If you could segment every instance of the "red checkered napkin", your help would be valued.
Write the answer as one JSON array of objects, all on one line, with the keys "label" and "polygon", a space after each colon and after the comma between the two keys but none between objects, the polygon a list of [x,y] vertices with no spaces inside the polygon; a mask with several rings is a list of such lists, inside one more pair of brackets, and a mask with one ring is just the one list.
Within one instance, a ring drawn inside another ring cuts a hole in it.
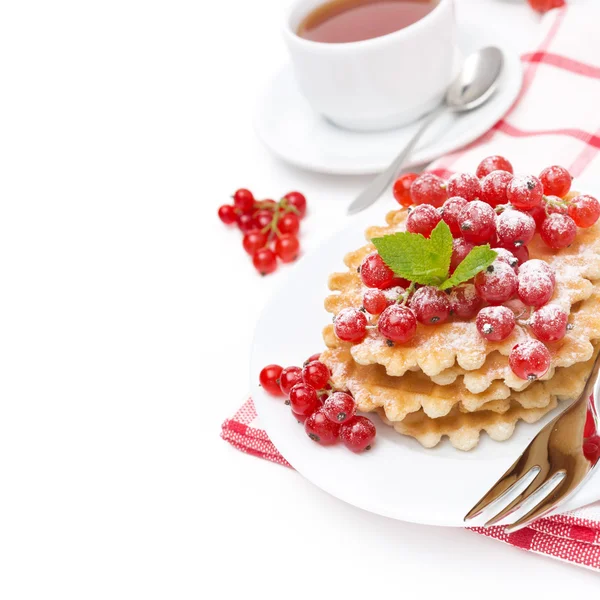
[{"label": "red checkered napkin", "polygon": [[[509,158],[518,171],[537,173],[548,165],[557,164],[567,167],[575,177],[600,173],[600,38],[597,34],[597,24],[600,19],[600,8],[587,5],[552,11],[545,16],[543,38],[537,50],[522,57],[525,73],[523,89],[511,111],[487,133],[468,147],[445,157],[433,164],[433,170],[446,176],[455,171],[474,171],[481,157],[499,153]],[[527,528],[509,536],[501,526],[488,529],[475,528],[476,532],[527,550],[600,571],[600,502],[576,511],[539,520]],[[249,398],[234,416],[223,424],[221,436],[239,450],[290,467],[260,427],[253,401]]]}]

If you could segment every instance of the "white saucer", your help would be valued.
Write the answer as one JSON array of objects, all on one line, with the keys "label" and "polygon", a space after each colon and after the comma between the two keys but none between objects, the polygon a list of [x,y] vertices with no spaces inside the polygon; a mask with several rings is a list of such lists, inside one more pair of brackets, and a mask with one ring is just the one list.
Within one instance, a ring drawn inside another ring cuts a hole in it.
[{"label": "white saucer", "polygon": [[[285,161],[305,169],[324,173],[353,175],[377,173],[383,170],[409,141],[418,124],[384,132],[360,133],[341,129],[313,111],[298,89],[291,65],[287,66],[272,79],[259,103],[255,117],[255,128],[263,143],[276,155]],[[499,89],[489,102],[479,109],[463,115],[444,114],[432,124],[406,166],[411,166],[426,163],[468,144],[490,129],[509,109],[517,97],[522,85],[522,67],[519,57],[514,53],[504,50],[505,67]],[[487,45],[483,42],[473,46],[473,40],[469,40],[470,50]]]}]

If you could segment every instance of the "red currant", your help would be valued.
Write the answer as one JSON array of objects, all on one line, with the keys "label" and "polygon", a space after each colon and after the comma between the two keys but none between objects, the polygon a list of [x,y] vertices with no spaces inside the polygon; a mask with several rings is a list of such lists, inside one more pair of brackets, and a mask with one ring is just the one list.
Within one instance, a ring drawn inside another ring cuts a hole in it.
[{"label": "red currant", "polygon": [[466,257],[470,252],[473,249],[474,245],[467,241],[463,239],[453,239],[453,250],[451,258],[450,269],[451,274]]},{"label": "red currant", "polygon": [[519,261],[511,251],[503,247],[497,247],[493,249],[497,254],[496,260],[504,262],[513,268],[514,272],[518,272]]},{"label": "red currant", "polygon": [[306,215],[307,207],[307,202],[305,196],[299,192],[295,191],[294,192],[290,192],[284,196],[288,204],[292,206],[298,210],[298,216],[301,220]]},{"label": "red currant", "polygon": [[535,311],[529,321],[530,327],[534,334],[540,341],[548,343],[557,341],[561,339],[566,335],[568,322],[568,314],[558,306],[554,304],[548,304]]},{"label": "red currant", "polygon": [[388,305],[388,300],[383,292],[378,289],[368,289],[363,296],[363,306],[367,312],[373,315],[379,315]]},{"label": "red currant", "polygon": [[568,214],[568,209],[566,203],[560,198],[556,196],[546,196],[543,203],[544,209],[547,216],[551,214]]},{"label": "red currant", "polygon": [[248,212],[252,210],[254,203],[254,198],[253,194],[248,190],[243,188],[236,191],[233,196],[234,206],[242,212]]},{"label": "red currant", "polygon": [[302,376],[304,383],[308,384],[319,390],[324,389],[329,380],[330,374],[329,368],[323,363],[319,361],[314,361],[303,367]]},{"label": "red currant", "polygon": [[253,257],[253,262],[254,266],[259,273],[264,276],[275,271],[277,267],[277,259],[275,254],[270,248],[262,248],[257,250]]},{"label": "red currant", "polygon": [[511,163],[505,158],[501,156],[496,155],[490,156],[482,160],[478,166],[476,172],[477,177],[483,178],[490,174],[491,172],[499,170],[506,171],[512,174],[514,171]]},{"label": "red currant", "polygon": [[309,363],[316,360],[320,360],[321,353],[316,353],[312,355],[303,363],[303,366],[305,366]]},{"label": "red currant", "polygon": [[277,224],[277,227],[282,234],[290,234],[294,235],[298,233],[300,226],[299,217],[293,213],[285,213],[280,219]]},{"label": "red currant", "polygon": [[577,227],[574,221],[571,217],[560,214],[551,214],[546,219],[542,225],[540,233],[542,239],[550,248],[557,249],[565,248],[572,244],[577,234]]},{"label": "red currant", "polygon": [[582,446],[582,451],[584,456],[588,461],[594,465],[600,460],[600,436],[596,435],[590,438],[585,440]]},{"label": "red currant", "polygon": [[289,395],[289,399],[292,412],[298,415],[308,416],[320,408],[321,404],[316,389],[312,386],[305,383],[298,383],[291,388]]},{"label": "red currant", "polygon": [[340,392],[335,392],[325,400],[322,411],[328,419],[336,423],[345,423],[354,417],[356,406],[353,398],[348,393]]},{"label": "red currant", "polygon": [[524,212],[512,209],[508,209],[496,216],[496,229],[498,244],[506,248],[519,247],[527,244],[533,239],[536,229],[535,221],[532,216]]},{"label": "red currant", "polygon": [[237,215],[233,206],[229,205],[223,205],[219,207],[218,212],[219,219],[225,224],[228,225],[233,224],[236,220]]},{"label": "red currant", "polygon": [[259,381],[264,390],[270,394],[276,396],[282,396],[282,392],[280,388],[280,376],[282,372],[282,367],[275,364],[271,364],[262,369],[259,375]]},{"label": "red currant", "polygon": [[565,0],[528,0],[530,6],[535,10],[541,13],[544,13],[552,9],[562,7],[566,5]]},{"label": "red currant", "polygon": [[385,289],[391,285],[394,279],[394,273],[384,262],[380,255],[376,251],[367,256],[363,261],[360,267],[360,273],[362,281],[366,287]]},{"label": "red currant", "polygon": [[501,341],[507,338],[511,334],[514,329],[516,322],[514,314],[510,309],[504,306],[490,306],[482,309],[477,316],[476,325],[478,331],[482,337],[490,341]]},{"label": "red currant", "polygon": [[328,419],[322,410],[312,413],[305,422],[305,431],[312,440],[324,446],[335,444],[339,440],[341,426]]},{"label": "red currant", "polygon": [[277,206],[277,203],[272,199],[266,199],[260,201],[260,205],[261,209],[270,211],[272,213],[276,210]]},{"label": "red currant", "polygon": [[492,238],[495,232],[495,212],[490,205],[478,200],[476,200],[468,203],[466,207],[460,212],[460,225],[463,238],[467,241],[477,245],[489,242]]},{"label": "red currant", "polygon": [[450,302],[447,294],[433,286],[425,286],[418,289],[411,298],[410,305],[418,321],[426,325],[440,324],[447,321],[450,313]]},{"label": "red currant", "polygon": [[282,371],[279,378],[280,382],[280,388],[284,395],[288,396],[292,388],[297,384],[302,382],[302,369],[296,366],[292,366],[284,369]]},{"label": "red currant", "polygon": [[449,227],[454,238],[460,237],[461,233],[459,218],[461,212],[467,204],[467,201],[463,198],[459,196],[455,196],[448,199],[443,205],[440,210],[441,218]]},{"label": "red currant", "polygon": [[529,260],[529,251],[526,245],[520,247],[511,249],[512,254],[517,258],[519,265],[524,263]]},{"label": "red currant", "polygon": [[531,215],[535,222],[537,231],[540,230],[543,223],[547,216],[544,201],[541,204],[527,211]]},{"label": "red currant", "polygon": [[477,314],[482,305],[482,301],[476,292],[474,284],[465,284],[460,286],[453,288],[449,297],[450,307],[451,314],[462,319],[470,319]]},{"label": "red currant", "polygon": [[540,174],[539,178],[542,183],[545,195],[553,195],[561,198],[567,195],[571,187],[572,177],[567,169],[560,166],[551,166],[543,170]]},{"label": "red currant", "polygon": [[449,178],[447,182],[447,193],[449,197],[454,197],[456,196],[464,198],[466,201],[470,201],[481,198],[481,184],[478,178],[468,173],[456,173]]},{"label": "red currant", "polygon": [[336,335],[340,340],[350,342],[360,342],[366,336],[367,319],[363,312],[353,308],[345,308],[339,312],[335,318],[334,327]]},{"label": "red currant", "polygon": [[299,253],[300,247],[299,241],[295,235],[288,234],[284,234],[277,238],[275,245],[275,252],[282,262],[287,263],[295,261],[297,258]]},{"label": "red currant", "polygon": [[253,216],[254,220],[256,224],[257,228],[262,229],[266,227],[271,224],[273,217],[273,213],[266,209],[261,209],[256,212]]},{"label": "red currant", "polygon": [[508,185],[507,190],[507,200],[516,208],[525,210],[529,210],[542,203],[543,195],[543,186],[539,179],[531,175],[524,176],[515,176]]},{"label": "red currant", "polygon": [[413,312],[406,307],[398,304],[393,304],[385,309],[381,315],[378,322],[378,330],[383,336],[392,341],[403,343],[408,341],[416,334],[417,321]]},{"label": "red currant", "polygon": [[507,188],[513,178],[513,175],[507,171],[497,170],[498,171],[493,171],[482,180],[481,187],[482,189],[480,199],[493,207],[507,203]]},{"label": "red currant", "polygon": [[243,238],[242,244],[244,249],[249,255],[253,256],[257,250],[265,246],[267,242],[267,235],[262,233],[260,230],[252,230],[245,234]]},{"label": "red currant", "polygon": [[432,206],[428,204],[422,204],[411,210],[407,218],[406,227],[407,231],[411,233],[420,233],[426,237],[430,236],[433,230],[441,220],[442,218],[439,212]]},{"label": "red currant", "polygon": [[353,419],[341,427],[340,438],[347,448],[354,452],[361,452],[365,450],[369,450],[376,435],[376,427],[367,417],[358,416]]},{"label": "red currant", "polygon": [[512,370],[516,375],[522,379],[533,381],[545,375],[549,368],[551,361],[551,357],[550,353],[543,343],[537,340],[528,340],[514,346],[509,356],[509,363]]},{"label": "red currant", "polygon": [[568,210],[568,214],[573,220],[578,227],[584,228],[588,228],[595,224],[600,217],[600,204],[596,198],[588,195],[580,195],[575,198],[569,203]]},{"label": "red currant", "polygon": [[241,232],[245,234],[253,230],[258,228],[258,225],[253,217],[250,213],[241,213],[236,215],[237,225]]},{"label": "red currant", "polygon": [[530,273],[541,272],[547,275],[551,280],[554,286],[556,282],[556,277],[554,269],[546,262],[540,259],[532,259],[526,261],[522,263],[519,270],[519,274],[526,275],[524,274]]},{"label": "red currant", "polygon": [[412,183],[410,191],[413,204],[419,205],[422,204],[430,204],[436,207],[441,207],[447,197],[446,185],[443,179],[431,173],[423,173]]},{"label": "red currant", "polygon": [[403,175],[395,181],[393,188],[393,193],[394,197],[399,204],[404,207],[408,207],[412,205],[412,200],[410,192],[412,184],[419,176],[415,173],[408,173]]},{"label": "red currant", "polygon": [[518,280],[513,268],[504,262],[496,259],[487,269],[479,273],[475,278],[475,286],[478,294],[482,299],[491,304],[497,305],[502,304],[514,296],[517,291],[518,285]]},{"label": "red currant", "polygon": [[531,270],[520,271],[518,278],[518,294],[521,301],[527,306],[540,307],[547,303],[551,298],[554,292],[554,283],[551,277],[541,270]]}]

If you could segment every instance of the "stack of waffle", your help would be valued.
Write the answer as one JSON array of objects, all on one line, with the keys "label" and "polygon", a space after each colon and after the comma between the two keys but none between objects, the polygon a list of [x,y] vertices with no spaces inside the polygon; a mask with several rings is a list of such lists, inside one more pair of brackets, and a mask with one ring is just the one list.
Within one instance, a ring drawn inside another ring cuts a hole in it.
[{"label": "stack of waffle", "polygon": [[[475,327],[475,318],[469,321],[453,320],[440,325],[427,326],[419,324],[415,337],[407,343],[389,345],[376,328],[370,329],[362,342],[355,344],[339,341],[331,324],[324,329],[324,337],[327,348],[320,359],[330,367],[335,388],[351,391],[361,411],[378,413],[383,421],[402,434],[414,437],[425,447],[435,447],[446,435],[456,449],[469,450],[477,446],[482,430],[497,442],[511,438],[519,419],[532,424],[555,408],[559,401],[574,399],[580,395],[593,361],[595,344],[600,340],[600,223],[590,228],[580,230],[574,243],[568,248],[558,251],[546,247],[537,235],[529,245],[530,258],[542,259],[552,266],[556,274],[556,289],[551,302],[560,305],[569,315],[569,330],[563,340],[547,345],[552,357],[551,368],[541,380],[532,382],[518,378],[509,367],[508,356],[514,345],[533,336],[525,325],[517,325],[507,340],[493,343],[481,338]],[[376,249],[369,243],[345,257],[346,271],[332,274],[328,284],[333,293],[325,301],[325,308],[334,315],[346,307],[360,308],[365,289],[357,269],[365,257]],[[407,210],[388,213],[386,227],[372,227],[367,230],[367,240],[405,229]],[[517,313],[525,308],[516,302],[512,307]]]}]

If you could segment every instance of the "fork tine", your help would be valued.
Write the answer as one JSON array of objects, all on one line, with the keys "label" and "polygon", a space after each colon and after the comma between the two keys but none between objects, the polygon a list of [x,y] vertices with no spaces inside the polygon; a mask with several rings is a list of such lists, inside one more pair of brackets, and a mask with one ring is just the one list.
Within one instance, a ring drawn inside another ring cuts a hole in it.
[{"label": "fork tine", "polygon": [[464,518],[465,521],[472,519],[480,514],[489,506],[493,503],[500,500],[505,497],[528,476],[532,469],[538,468],[536,478],[539,473],[539,466],[532,464],[528,464],[528,457],[524,455],[517,460],[491,488],[475,505]]},{"label": "fork tine", "polygon": [[[548,485],[557,474],[545,472],[543,475],[541,470],[536,477],[527,488],[520,493],[512,502],[493,517],[485,523],[484,527],[489,527],[495,525],[514,512],[520,509],[527,500],[539,492],[541,494],[544,487]],[[542,501],[545,500],[548,494],[552,495],[552,491],[556,488],[554,486],[550,491],[542,495]]]}]

